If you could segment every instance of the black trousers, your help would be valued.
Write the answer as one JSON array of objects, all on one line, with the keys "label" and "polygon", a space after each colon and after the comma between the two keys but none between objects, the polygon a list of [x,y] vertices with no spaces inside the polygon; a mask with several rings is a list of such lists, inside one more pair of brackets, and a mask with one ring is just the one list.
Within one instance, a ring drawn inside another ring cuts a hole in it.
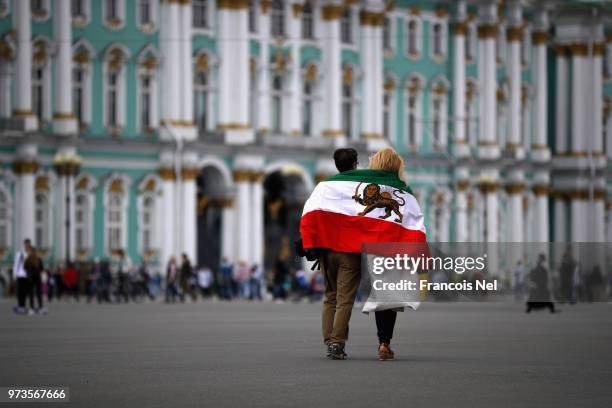
[{"label": "black trousers", "polygon": [[25,277],[21,277],[16,279],[16,286],[18,305],[21,308],[25,308],[26,304],[26,299],[30,291],[30,280]]},{"label": "black trousers", "polygon": [[377,333],[379,342],[384,343],[390,343],[392,337],[397,315],[397,312],[392,310],[384,310],[375,312],[375,317],[377,328]]},{"label": "black trousers", "polygon": [[38,303],[38,309],[41,309],[43,307],[42,296],[42,283],[40,278],[33,278],[30,284],[29,292],[28,296],[29,296],[30,309],[35,309],[34,304],[34,300],[36,299]]}]

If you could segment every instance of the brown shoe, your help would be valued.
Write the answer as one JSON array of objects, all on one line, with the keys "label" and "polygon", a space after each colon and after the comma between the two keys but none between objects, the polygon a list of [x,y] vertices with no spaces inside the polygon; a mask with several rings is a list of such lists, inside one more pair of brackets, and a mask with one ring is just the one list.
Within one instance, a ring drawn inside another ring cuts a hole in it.
[{"label": "brown shoe", "polygon": [[378,347],[378,352],[379,360],[381,361],[394,360],[394,353],[391,349],[389,343],[380,343]]}]

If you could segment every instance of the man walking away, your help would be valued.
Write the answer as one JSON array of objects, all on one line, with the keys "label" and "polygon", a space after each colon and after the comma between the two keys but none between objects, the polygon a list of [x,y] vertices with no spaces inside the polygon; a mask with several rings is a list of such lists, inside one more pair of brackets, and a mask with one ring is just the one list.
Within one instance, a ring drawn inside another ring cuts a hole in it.
[{"label": "man walking away", "polygon": [[335,164],[339,172],[343,172],[356,169],[358,164],[358,154],[355,149],[351,148],[340,148],[335,151],[333,156]]},{"label": "man walking away", "polygon": [[26,299],[29,289],[30,284],[25,267],[25,262],[31,247],[31,243],[30,239],[25,239],[23,242],[23,248],[15,254],[13,270],[13,276],[16,283],[16,288],[18,304],[14,309],[14,312],[18,314],[23,314],[27,313],[26,304]]}]

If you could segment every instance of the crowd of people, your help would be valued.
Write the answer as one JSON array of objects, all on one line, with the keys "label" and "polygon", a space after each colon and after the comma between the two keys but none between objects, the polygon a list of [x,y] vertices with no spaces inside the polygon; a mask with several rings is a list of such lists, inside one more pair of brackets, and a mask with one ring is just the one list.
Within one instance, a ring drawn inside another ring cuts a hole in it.
[{"label": "crowd of people", "polygon": [[116,260],[94,258],[94,262],[70,262],[66,264],[45,265],[30,240],[25,239],[22,250],[17,252],[12,269],[7,270],[5,274],[0,273],[0,294],[17,296],[17,305],[13,311],[18,314],[44,314],[48,312],[46,304],[57,301],[79,301],[105,303],[121,303],[149,301],[159,301],[168,303],[214,299],[262,301],[268,292],[275,301],[319,300],[324,292],[323,278],[319,270],[309,277],[303,269],[287,267],[284,262],[278,261],[268,280],[261,265],[249,265],[245,262],[232,263],[224,258],[216,270],[206,265],[193,266],[188,256],[184,253],[178,262],[174,256],[167,263],[165,273],[143,261],[137,265],[133,265],[123,252],[119,252]]}]

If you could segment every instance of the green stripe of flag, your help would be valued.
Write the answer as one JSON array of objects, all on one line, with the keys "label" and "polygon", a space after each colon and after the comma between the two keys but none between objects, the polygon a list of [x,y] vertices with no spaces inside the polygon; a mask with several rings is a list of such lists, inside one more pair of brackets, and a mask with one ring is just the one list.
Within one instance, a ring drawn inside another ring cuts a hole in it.
[{"label": "green stripe of flag", "polygon": [[402,190],[412,195],[414,195],[411,190],[401,178],[396,173],[383,170],[361,169],[357,170],[352,170],[339,173],[327,179],[326,181],[347,181],[379,184],[388,186]]}]

